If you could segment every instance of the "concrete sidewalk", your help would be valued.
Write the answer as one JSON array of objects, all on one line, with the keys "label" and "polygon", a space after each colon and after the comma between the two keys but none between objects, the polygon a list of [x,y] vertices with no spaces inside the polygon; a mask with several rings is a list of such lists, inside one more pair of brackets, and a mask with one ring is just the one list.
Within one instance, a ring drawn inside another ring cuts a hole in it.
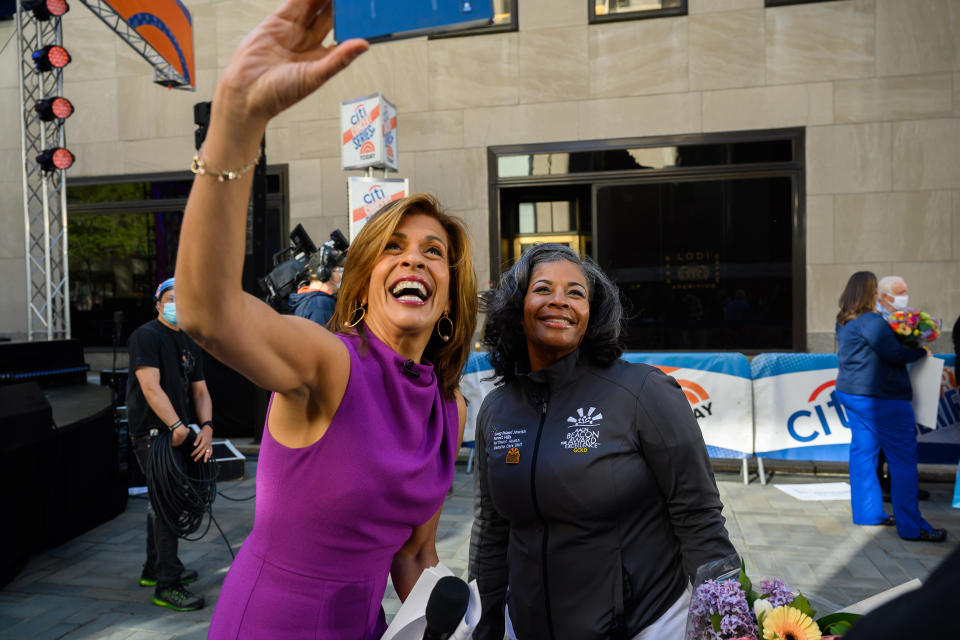
[{"label": "concrete sidewalk", "polygon": [[[190,588],[206,597],[207,607],[198,612],[178,613],[150,604],[151,589],[136,586],[144,554],[146,499],[131,499],[126,513],[64,545],[33,558],[23,572],[0,593],[0,638],[31,640],[63,638],[159,640],[205,638],[221,584],[232,558],[215,526],[198,542],[181,542],[181,560],[200,572],[200,580]],[[947,528],[951,535],[945,545],[901,541],[890,527],[860,527],[852,525],[847,501],[801,502],[774,488],[773,483],[844,482],[846,478],[776,474],[769,485],[743,485],[735,473],[718,472],[717,477],[731,538],[744,557],[753,580],[777,576],[821,602],[843,606],[914,578],[923,579],[957,544],[960,531],[960,510],[951,509],[952,483],[923,483],[933,497],[920,505],[925,516],[934,526]],[[466,577],[472,514],[473,478],[462,463],[457,466],[453,491],[447,498],[439,527],[437,545],[441,560],[457,574]],[[252,527],[254,501],[231,502],[219,496],[214,506],[214,515],[236,551]],[[220,490],[233,498],[253,495],[256,460],[247,460],[247,479],[221,483]],[[383,603],[389,619],[401,604],[389,585]]]}]

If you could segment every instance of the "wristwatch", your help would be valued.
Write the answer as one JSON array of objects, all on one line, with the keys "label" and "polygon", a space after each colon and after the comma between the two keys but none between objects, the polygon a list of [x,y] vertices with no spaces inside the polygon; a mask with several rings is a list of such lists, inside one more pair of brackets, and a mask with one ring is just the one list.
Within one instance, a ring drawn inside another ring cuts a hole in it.
[{"label": "wristwatch", "polygon": [[211,420],[207,420],[200,424],[201,428],[205,426],[209,426],[213,431],[213,421]]}]

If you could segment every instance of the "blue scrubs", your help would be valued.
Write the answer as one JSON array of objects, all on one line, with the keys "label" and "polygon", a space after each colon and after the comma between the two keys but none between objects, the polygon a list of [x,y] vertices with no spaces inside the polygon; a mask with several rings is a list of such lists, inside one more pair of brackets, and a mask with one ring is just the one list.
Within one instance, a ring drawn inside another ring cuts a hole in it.
[{"label": "blue scrubs", "polygon": [[850,394],[837,391],[837,396],[846,411],[852,434],[852,440],[849,453],[849,469],[853,523],[863,525],[877,525],[888,517],[883,509],[881,488],[876,472],[877,453],[881,448],[886,456],[890,471],[892,504],[898,533],[902,538],[917,538],[922,531],[933,532],[933,527],[923,519],[918,506],[918,453],[915,426],[915,417],[909,401]]}]

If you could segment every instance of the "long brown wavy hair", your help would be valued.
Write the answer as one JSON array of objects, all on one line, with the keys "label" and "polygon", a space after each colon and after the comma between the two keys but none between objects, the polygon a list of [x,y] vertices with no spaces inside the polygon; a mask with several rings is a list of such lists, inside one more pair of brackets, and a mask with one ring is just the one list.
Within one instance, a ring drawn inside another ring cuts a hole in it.
[{"label": "long brown wavy hair", "polygon": [[415,194],[386,205],[369,219],[349,247],[334,313],[327,325],[332,332],[359,333],[366,340],[362,322],[356,329],[346,326],[355,320],[367,289],[373,268],[402,219],[407,215],[424,214],[437,220],[446,232],[451,243],[448,252],[450,268],[449,301],[450,305],[449,317],[453,324],[453,335],[449,342],[444,342],[434,329],[423,355],[433,365],[441,393],[448,399],[453,397],[471,349],[471,343],[477,319],[478,299],[469,230],[461,219],[444,212],[436,198],[428,194]]},{"label": "long brown wavy hair", "polygon": [[837,315],[836,322],[841,326],[867,312],[874,311],[874,297],[877,291],[877,279],[874,273],[869,271],[859,271],[851,275],[839,300],[840,311]]}]

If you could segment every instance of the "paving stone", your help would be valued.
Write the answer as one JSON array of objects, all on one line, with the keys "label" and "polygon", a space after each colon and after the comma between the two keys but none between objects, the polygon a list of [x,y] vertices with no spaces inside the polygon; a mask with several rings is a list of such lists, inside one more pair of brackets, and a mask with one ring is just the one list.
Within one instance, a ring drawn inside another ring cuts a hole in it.
[{"label": "paving stone", "polygon": [[[30,560],[24,571],[0,592],[0,638],[133,639],[166,639],[201,640],[205,635],[231,558],[215,526],[200,540],[180,543],[181,560],[200,572],[200,579],[192,588],[208,600],[205,610],[179,614],[150,604],[151,590],[135,586],[143,560],[146,500],[130,500],[126,511],[114,520]],[[737,473],[716,473],[730,540],[742,553],[752,580],[779,577],[817,602],[842,607],[916,577],[923,579],[957,544],[956,534],[960,532],[960,511],[951,508],[952,490],[937,484],[924,485],[934,495],[920,507],[929,521],[952,532],[946,545],[902,542],[892,528],[853,526],[848,502],[800,502],[769,485],[743,485]],[[456,576],[467,577],[473,506],[473,475],[465,475],[462,463],[455,474],[453,491],[447,497],[438,529],[437,554]],[[254,502],[216,501],[213,513],[236,551],[252,529]],[[220,485],[231,497],[254,494],[256,462],[249,460],[247,478]],[[775,481],[784,483],[838,481],[837,477],[792,476],[781,472]],[[390,620],[401,604],[389,583],[382,603]]]}]

